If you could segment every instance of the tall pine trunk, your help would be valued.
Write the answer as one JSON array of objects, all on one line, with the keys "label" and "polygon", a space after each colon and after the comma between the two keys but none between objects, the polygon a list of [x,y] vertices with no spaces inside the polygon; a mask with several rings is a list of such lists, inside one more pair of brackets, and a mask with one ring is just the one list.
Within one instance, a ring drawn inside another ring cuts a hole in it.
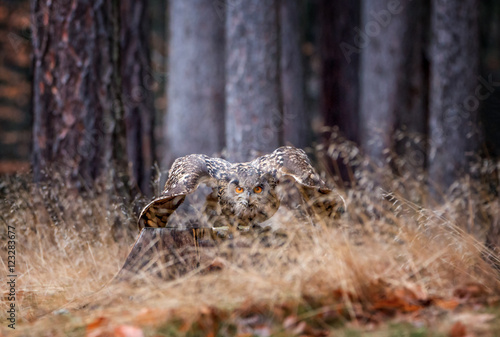
[{"label": "tall pine trunk", "polygon": [[[361,48],[361,98],[360,103],[361,145],[372,160],[378,166],[384,166],[387,155],[387,150],[394,151],[395,132],[398,127],[410,121],[421,128],[425,123],[425,105],[419,99],[423,93],[421,75],[424,69],[419,67],[422,63],[422,34],[417,27],[420,2],[396,2],[388,0],[362,0],[362,20],[361,29],[357,31],[359,41],[356,47]],[[419,91],[419,95],[414,94]]]},{"label": "tall pine trunk", "polygon": [[473,155],[478,150],[478,110],[482,94],[487,93],[488,88],[481,88],[477,92],[479,68],[478,63],[479,59],[478,32],[478,0],[449,1],[431,0],[431,21],[432,31],[430,73],[430,145],[429,166],[429,179],[436,188],[432,190],[437,197],[440,192],[445,192],[452,183],[469,172],[469,165]]},{"label": "tall pine trunk", "polygon": [[193,153],[199,153],[211,155],[221,151],[224,145],[224,35],[223,31],[224,23],[219,17],[211,1],[199,0],[172,0],[169,5],[169,30],[170,38],[169,43],[168,80],[167,97],[168,101],[167,114],[164,127],[167,135],[167,154],[165,158],[164,166],[168,168],[177,157]]},{"label": "tall pine trunk", "polygon": [[151,177],[154,158],[154,139],[153,122],[154,118],[153,93],[154,80],[150,62],[148,7],[149,1],[137,0],[122,0],[120,4],[121,14],[121,37],[120,42],[122,59],[121,68],[124,108],[124,115],[126,124],[127,146],[127,152],[134,179],[138,186],[144,194],[151,195]]},{"label": "tall pine trunk", "polygon": [[119,23],[119,14],[118,1],[92,2],[44,1],[32,0],[32,21],[34,64],[34,91],[33,95],[34,117],[33,168],[36,181],[47,179],[55,171],[61,173],[69,186],[80,190],[86,187],[92,187],[97,181],[109,188],[123,189],[127,183],[127,175],[116,171],[127,167],[122,103],[120,94]]},{"label": "tall pine trunk", "polygon": [[281,84],[283,103],[283,134],[284,142],[302,148],[310,145],[312,136],[311,121],[311,111],[307,110],[305,102],[304,73],[303,61],[301,47],[301,7],[299,1],[281,1],[280,8],[281,32],[281,58],[280,62],[281,70]]},{"label": "tall pine trunk", "polygon": [[232,161],[245,161],[251,159],[259,153],[271,152],[282,143],[282,119],[280,85],[279,50],[279,2],[275,0],[247,0],[228,4],[226,16],[226,125],[226,137],[228,156]]},{"label": "tall pine trunk", "polygon": [[322,68],[321,81],[321,110],[325,124],[329,126],[337,126],[347,139],[354,141],[359,141],[359,60],[360,50],[356,47],[354,41],[355,29],[360,23],[360,0],[320,0],[318,8],[319,24],[319,45]]}]

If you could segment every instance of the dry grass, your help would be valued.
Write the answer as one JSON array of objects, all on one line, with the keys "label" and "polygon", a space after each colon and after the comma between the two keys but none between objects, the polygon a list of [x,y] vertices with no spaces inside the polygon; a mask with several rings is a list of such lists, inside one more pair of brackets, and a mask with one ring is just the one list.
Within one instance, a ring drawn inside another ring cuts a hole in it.
[{"label": "dry grass", "polygon": [[[305,327],[297,322],[308,321],[313,332],[324,331],[344,322],[372,323],[399,313],[414,313],[454,299],[460,303],[497,303],[500,287],[498,272],[482,259],[487,251],[482,242],[489,223],[499,212],[498,200],[489,197],[470,181],[460,184],[453,199],[436,209],[422,208],[425,192],[420,177],[395,176],[384,171],[369,169],[357,174],[355,187],[341,192],[349,205],[343,219],[319,224],[312,229],[310,225],[282,220],[288,235],[284,243],[267,247],[258,241],[245,248],[223,243],[218,261],[223,270],[201,274],[203,267],[173,281],[165,282],[145,276],[139,285],[109,283],[122,265],[137,234],[132,207],[125,207],[118,201],[99,196],[82,197],[72,193],[56,182],[44,189],[28,184],[30,177],[6,178],[0,181],[1,204],[0,209],[1,266],[2,284],[6,283],[6,227],[16,227],[17,321],[16,332],[27,335],[84,335],[89,324],[107,328],[128,324],[140,326],[149,334],[168,334],[168,326],[176,327],[175,333],[199,330],[214,330],[220,335],[248,332],[258,334],[266,325],[270,332],[284,335],[304,333]],[[350,156],[353,149],[344,144],[345,154],[322,149],[329,155]],[[6,322],[7,300],[0,303],[0,321]],[[1,328],[2,333],[11,332],[3,322]],[[351,163],[360,158],[355,154],[349,159]]]}]

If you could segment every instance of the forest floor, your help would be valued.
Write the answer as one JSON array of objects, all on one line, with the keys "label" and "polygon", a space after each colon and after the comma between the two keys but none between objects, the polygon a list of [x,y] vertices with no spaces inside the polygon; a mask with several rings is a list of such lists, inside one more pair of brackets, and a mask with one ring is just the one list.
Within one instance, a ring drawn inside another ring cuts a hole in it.
[{"label": "forest floor", "polygon": [[[389,194],[363,183],[347,191],[340,191],[348,204],[343,219],[319,223],[314,227],[296,221],[277,219],[288,235],[264,244],[258,238],[245,245],[223,242],[211,261],[173,280],[165,281],[146,275],[133,284],[113,282],[113,278],[121,268],[138,234],[132,208],[123,207],[119,200],[89,195],[83,197],[55,185],[34,187],[28,178],[7,178],[0,180],[0,229],[1,246],[0,263],[3,299],[0,303],[0,335],[9,336],[311,336],[500,336],[500,276],[491,263],[499,260],[483,244],[485,233],[484,223],[498,222],[500,212],[498,199],[486,197],[480,189],[464,182],[453,199],[437,208],[423,208],[413,202],[420,197],[399,191],[417,191],[411,182],[394,181]],[[9,328],[10,308],[15,307],[15,330]],[[15,267],[10,271],[8,250],[15,250]],[[15,275],[14,299],[10,298],[12,291],[11,274]],[[16,244],[8,243],[14,234]]]}]

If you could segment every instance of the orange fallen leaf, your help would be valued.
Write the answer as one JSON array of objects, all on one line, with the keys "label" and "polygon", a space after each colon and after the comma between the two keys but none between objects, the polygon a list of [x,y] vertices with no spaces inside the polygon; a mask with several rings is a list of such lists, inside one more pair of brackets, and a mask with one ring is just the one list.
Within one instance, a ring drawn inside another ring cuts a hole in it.
[{"label": "orange fallen leaf", "polygon": [[449,337],[466,337],[467,335],[467,330],[464,324],[460,322],[456,322],[451,328],[449,333]]},{"label": "orange fallen leaf", "polygon": [[419,298],[413,290],[406,288],[398,288],[393,290],[389,290],[384,294],[382,298],[377,299],[374,303],[373,307],[377,310],[400,310],[406,312],[413,312],[419,310],[423,307]]},{"label": "orange fallen leaf", "polygon": [[441,299],[434,299],[433,302],[435,305],[442,309],[449,310],[454,310],[459,304],[459,302],[458,301],[453,299],[449,300]]},{"label": "orange fallen leaf", "polygon": [[109,323],[109,319],[101,316],[102,317],[97,317],[97,318],[86,326],[87,333],[88,332],[104,326],[108,324]]}]

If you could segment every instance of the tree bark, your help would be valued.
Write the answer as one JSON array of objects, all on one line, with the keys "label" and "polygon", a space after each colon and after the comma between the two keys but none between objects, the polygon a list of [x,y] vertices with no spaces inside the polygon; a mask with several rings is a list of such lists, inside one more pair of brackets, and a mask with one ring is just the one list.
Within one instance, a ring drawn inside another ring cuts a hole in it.
[{"label": "tree bark", "polygon": [[1,52],[0,61],[0,175],[18,173],[22,171],[28,171],[30,167],[29,163],[32,140],[32,133],[31,92],[32,88],[31,81],[31,57],[32,53],[30,39],[30,0],[19,0],[14,2],[8,2],[4,1],[0,3],[0,48]]},{"label": "tree bark", "polygon": [[93,187],[96,181],[106,184],[106,188],[121,188],[125,186],[126,175],[117,172],[127,167],[125,148],[125,139],[119,73],[119,17],[117,1],[100,2],[96,3],[84,1],[73,2],[63,1],[48,2],[32,0],[32,21],[34,64],[34,91],[33,95],[34,121],[33,169],[36,181],[44,180],[54,172],[59,172],[70,186],[79,189]]},{"label": "tree bark", "polygon": [[[396,2],[388,0],[363,0],[362,5],[362,20],[361,29],[357,30],[358,42],[356,46],[361,50],[361,98],[360,102],[361,144],[363,149],[377,166],[385,166],[388,151],[394,151],[394,135],[400,121],[398,116],[410,116],[414,113],[420,125],[425,121],[424,104],[412,104],[413,94],[411,77],[418,75],[408,75],[408,67],[420,64],[412,59],[421,57],[418,50],[414,52],[420,45],[421,34],[417,34],[413,17],[420,3],[411,1]],[[412,69],[421,73],[423,69]],[[417,81],[417,85],[421,85],[421,81]],[[417,39],[417,46],[413,45]]]},{"label": "tree bark", "polygon": [[259,1],[255,0],[231,2],[227,7],[226,26],[226,109],[226,140],[229,159],[235,161],[245,161],[254,158],[257,154],[271,152],[282,144],[282,120],[279,66],[279,4],[277,0]]},{"label": "tree bark", "polygon": [[224,23],[219,17],[211,1],[199,0],[172,0],[169,5],[169,26],[170,33],[168,71],[169,75],[167,93],[168,104],[166,121],[164,126],[167,136],[167,155],[163,164],[167,167],[179,156],[195,153],[200,153],[210,155],[221,151],[224,145],[224,35],[223,31]]},{"label": "tree bark", "polygon": [[[332,126],[337,126],[347,139],[354,141],[359,141],[359,118],[358,114],[359,106],[359,51],[353,40],[355,29],[360,24],[360,0],[321,0],[318,6],[320,27],[319,34],[320,55],[322,67],[321,82],[321,109],[325,125]],[[344,49],[348,44],[356,48],[351,51]]]},{"label": "tree bark", "polygon": [[281,58],[280,62],[281,68],[281,84],[283,103],[283,132],[284,142],[295,146],[301,148],[311,145],[312,135],[310,111],[307,110],[305,102],[304,73],[303,61],[301,47],[301,7],[298,1],[293,0],[291,1],[281,1],[280,7],[281,31],[281,50],[280,54]]},{"label": "tree bark", "polygon": [[153,95],[153,87],[155,83],[151,69],[149,48],[148,1],[134,0],[124,0],[120,2],[121,18],[121,37],[120,42],[122,59],[121,66],[122,84],[127,140],[127,152],[134,179],[141,191],[147,195],[151,195],[151,186],[152,168],[154,160],[154,137],[153,124],[154,118]]},{"label": "tree bark", "polygon": [[430,135],[429,178],[435,189],[435,196],[441,192],[445,192],[452,183],[470,171],[470,162],[478,147],[478,109],[481,98],[489,88],[481,87],[479,91],[475,91],[477,85],[479,53],[478,36],[478,0],[451,1],[433,0],[431,4],[431,16],[432,34],[430,63]]},{"label": "tree bark", "polygon": [[405,172],[413,174],[421,173],[426,167],[426,157],[428,146],[427,140],[429,115],[428,110],[429,64],[425,50],[428,45],[427,39],[429,22],[429,3],[425,1],[413,1],[406,4],[407,8],[401,14],[405,21],[402,56],[405,60],[402,71],[404,75],[400,85],[404,85],[399,109],[396,115],[396,131],[400,133],[396,137],[396,153],[399,157],[401,163],[398,168]]}]

